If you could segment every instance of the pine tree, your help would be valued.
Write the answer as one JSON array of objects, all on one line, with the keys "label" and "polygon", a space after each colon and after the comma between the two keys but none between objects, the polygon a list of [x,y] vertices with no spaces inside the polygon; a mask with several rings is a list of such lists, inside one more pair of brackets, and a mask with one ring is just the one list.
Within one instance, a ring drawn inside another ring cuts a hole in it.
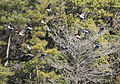
[{"label": "pine tree", "polygon": [[[118,53],[119,49],[119,44],[120,40],[119,39],[120,35],[119,26],[119,0],[61,0],[0,0],[0,42],[0,55],[1,63],[6,66],[1,66],[1,76],[0,83],[20,84],[24,83],[31,84],[37,83],[46,84],[74,84],[105,83],[110,82],[114,83],[114,79],[118,73],[119,69],[119,57]],[[30,57],[28,60],[25,58]],[[115,65],[117,67],[112,67]]]}]

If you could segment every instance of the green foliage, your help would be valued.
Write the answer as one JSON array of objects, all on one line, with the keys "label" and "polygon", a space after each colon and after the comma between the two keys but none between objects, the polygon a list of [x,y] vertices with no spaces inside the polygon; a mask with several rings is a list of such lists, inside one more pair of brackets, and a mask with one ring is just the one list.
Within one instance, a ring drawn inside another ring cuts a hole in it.
[{"label": "green foliage", "polygon": [[[3,84],[7,82],[8,78],[8,76],[16,77],[13,82],[12,80],[11,82],[17,84],[20,80],[22,84],[25,80],[25,83],[31,83],[29,82],[35,83],[38,81],[43,81],[44,84],[67,84],[71,83],[65,78],[63,74],[65,74],[59,69],[57,69],[50,64],[52,63],[48,60],[51,60],[56,63],[66,63],[69,61],[59,52],[55,45],[53,48],[45,47],[52,41],[45,38],[46,36],[46,29],[53,24],[46,25],[42,25],[41,20],[46,17],[46,22],[53,21],[51,20],[58,22],[55,24],[56,28],[63,28],[61,27],[67,24],[72,32],[76,34],[79,29],[88,29],[91,33],[91,35],[87,37],[93,38],[94,36],[99,30],[98,24],[102,25],[103,26],[107,26],[108,30],[110,27],[106,25],[109,18],[110,17],[116,18],[115,14],[120,11],[120,9],[117,8],[120,7],[120,0],[64,0],[14,0],[0,0],[0,33],[2,30],[6,30],[3,24],[7,24],[12,23],[15,27],[19,29],[23,29],[24,28],[24,24],[28,23],[32,24],[31,25],[34,29],[32,32],[32,39],[28,39],[24,41],[26,42],[20,43],[22,49],[23,49],[27,52],[30,50],[26,48],[27,44],[28,46],[27,41],[35,45],[31,47],[31,52],[35,57],[34,59],[28,62],[23,62],[23,66],[25,66],[19,72],[15,72],[15,74],[11,72],[11,68],[7,68],[2,66],[0,66],[0,83]],[[109,42],[118,40],[120,37],[120,31],[115,30],[113,31],[117,34],[115,35],[111,35],[108,33],[103,36],[99,39],[97,41],[105,46],[102,48],[105,48]],[[100,69],[102,71],[108,70],[110,68],[106,67],[101,66],[103,65],[110,64],[107,60],[109,59],[104,56],[101,56],[99,60],[96,61],[94,65]],[[82,12],[88,13],[86,18],[83,20],[76,16],[79,12],[84,13]],[[39,52],[43,52],[49,55],[47,56],[40,61],[38,61],[39,57],[40,57]],[[0,46],[5,46],[7,45],[7,41],[2,39],[0,39]],[[52,12],[49,12],[44,9],[51,3],[52,5]],[[31,75],[30,74],[30,72],[33,76],[31,80],[28,76],[24,76],[27,74]],[[12,51],[16,51],[14,49],[10,51],[17,55],[17,52]],[[12,48],[14,48],[13,43],[11,44]],[[58,74],[57,75],[57,71],[62,73]],[[14,55],[12,54],[10,53],[10,56]],[[52,70],[48,70],[46,69],[51,69],[52,67]],[[8,36],[6,35],[8,34],[4,35],[2,36]],[[39,68],[37,70],[36,66],[37,67]],[[21,80],[24,78],[24,81]],[[51,37],[49,34],[49,38]]]},{"label": "green foliage", "polygon": [[0,41],[0,45],[5,45],[8,44],[4,41]]},{"label": "green foliage", "polygon": [[0,67],[0,83],[2,84],[6,84],[7,80],[8,82],[8,77],[14,75],[14,72],[10,71],[10,69],[2,66],[1,64]]}]

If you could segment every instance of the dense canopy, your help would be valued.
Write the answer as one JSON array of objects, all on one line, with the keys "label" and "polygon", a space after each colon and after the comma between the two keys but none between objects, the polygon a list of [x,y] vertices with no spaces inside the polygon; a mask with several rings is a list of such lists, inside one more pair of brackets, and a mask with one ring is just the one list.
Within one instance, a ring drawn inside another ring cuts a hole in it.
[{"label": "dense canopy", "polygon": [[120,0],[0,0],[0,60],[1,64],[0,65],[0,84],[120,84]]}]

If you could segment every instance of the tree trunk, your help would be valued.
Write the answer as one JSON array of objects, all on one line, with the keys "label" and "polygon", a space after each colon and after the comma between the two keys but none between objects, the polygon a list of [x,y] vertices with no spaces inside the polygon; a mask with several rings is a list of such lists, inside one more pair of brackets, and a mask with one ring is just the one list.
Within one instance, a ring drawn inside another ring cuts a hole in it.
[{"label": "tree trunk", "polygon": [[8,40],[7,50],[5,60],[6,58],[6,60],[4,64],[4,66],[7,66],[9,61],[8,59],[9,55],[10,46],[11,40],[11,33]]}]

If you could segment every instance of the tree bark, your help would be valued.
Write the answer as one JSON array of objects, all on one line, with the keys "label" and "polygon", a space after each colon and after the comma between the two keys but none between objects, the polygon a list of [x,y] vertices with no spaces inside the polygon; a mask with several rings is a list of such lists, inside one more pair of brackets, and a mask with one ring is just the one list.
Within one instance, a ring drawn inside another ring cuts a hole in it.
[{"label": "tree bark", "polygon": [[5,60],[6,58],[6,60],[4,64],[4,66],[7,66],[9,61],[8,59],[9,55],[10,46],[11,40],[11,33],[8,40],[7,50]]}]

